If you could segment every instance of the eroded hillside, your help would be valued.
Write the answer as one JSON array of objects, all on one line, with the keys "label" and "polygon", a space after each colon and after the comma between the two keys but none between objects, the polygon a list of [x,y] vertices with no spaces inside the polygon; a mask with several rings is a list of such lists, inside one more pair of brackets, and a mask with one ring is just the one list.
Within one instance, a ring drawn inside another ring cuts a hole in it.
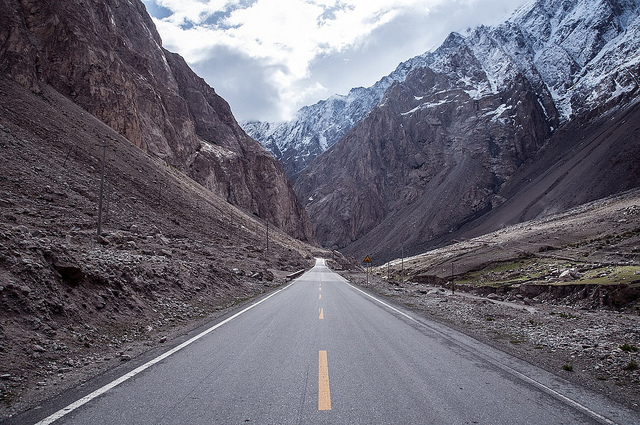
[{"label": "eroded hillside", "polygon": [[[160,159],[149,156],[88,113],[46,85],[38,96],[4,77],[0,81],[0,157],[3,165],[0,175],[0,361],[0,409],[3,416],[29,406],[168,339],[199,318],[210,317],[212,313],[281,284],[285,275],[313,264],[312,248],[271,227],[267,252],[265,222],[245,214]],[[96,237],[103,144],[107,143],[106,158],[102,234]]]}]

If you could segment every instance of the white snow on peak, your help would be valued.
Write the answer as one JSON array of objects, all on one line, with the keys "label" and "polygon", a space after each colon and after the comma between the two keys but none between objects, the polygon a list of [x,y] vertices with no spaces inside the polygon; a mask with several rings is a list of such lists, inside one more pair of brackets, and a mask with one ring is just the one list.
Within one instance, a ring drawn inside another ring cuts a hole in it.
[{"label": "white snow on peak", "polygon": [[[504,92],[516,82],[525,79],[532,88],[547,116],[558,114],[561,121],[569,120],[572,116],[623,98],[640,87],[638,71],[640,64],[640,0],[535,0],[524,5],[505,21],[492,27],[480,26],[466,35],[452,33],[439,48],[403,62],[389,75],[382,78],[370,88],[354,88],[346,95],[335,95],[314,105],[303,107],[291,121],[280,123],[242,123],[243,128],[281,160],[288,154],[291,160],[309,153],[305,161],[326,150],[372,110],[389,104],[383,94],[395,83],[405,81],[408,74],[420,68],[428,68],[435,73],[446,75],[453,86],[459,88],[474,100]],[[409,115],[421,109],[439,105],[440,98],[434,92],[413,94],[414,100],[423,103],[401,115]],[[497,120],[505,111],[499,108],[491,112]]]},{"label": "white snow on peak", "polygon": [[449,101],[445,99],[444,99],[437,102],[428,102],[421,104],[410,110],[400,114],[403,116],[411,115],[416,112],[423,109],[433,108],[447,103]]},{"label": "white snow on peak", "polygon": [[487,116],[493,116],[490,121],[499,121],[504,122],[500,118],[504,113],[510,109],[512,109],[512,106],[509,106],[505,104],[502,104],[499,106],[494,110],[485,113],[484,115]]}]

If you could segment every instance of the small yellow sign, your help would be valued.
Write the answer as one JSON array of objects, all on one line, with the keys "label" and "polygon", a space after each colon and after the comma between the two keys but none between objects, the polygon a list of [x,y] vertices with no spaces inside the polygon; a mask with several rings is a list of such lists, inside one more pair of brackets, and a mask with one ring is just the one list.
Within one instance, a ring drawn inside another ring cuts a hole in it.
[{"label": "small yellow sign", "polygon": [[367,255],[365,259],[364,260],[365,263],[371,263],[371,260],[368,255]]}]

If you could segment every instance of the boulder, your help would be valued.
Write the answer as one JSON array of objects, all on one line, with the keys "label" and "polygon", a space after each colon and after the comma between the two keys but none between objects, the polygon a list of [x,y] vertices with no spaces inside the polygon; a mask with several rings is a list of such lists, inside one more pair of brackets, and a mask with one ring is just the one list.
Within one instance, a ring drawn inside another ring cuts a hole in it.
[{"label": "boulder", "polygon": [[56,260],[53,264],[54,269],[58,272],[64,281],[74,286],[78,285],[82,282],[84,278],[84,274],[81,267],[78,265],[67,261],[61,260]]}]

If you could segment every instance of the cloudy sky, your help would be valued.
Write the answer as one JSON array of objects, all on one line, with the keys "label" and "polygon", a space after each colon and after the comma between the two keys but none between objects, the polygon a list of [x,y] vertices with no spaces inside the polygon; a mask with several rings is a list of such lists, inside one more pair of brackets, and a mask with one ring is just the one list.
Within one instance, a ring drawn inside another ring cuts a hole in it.
[{"label": "cloudy sky", "polygon": [[143,0],[157,27],[165,48],[182,55],[196,73],[205,79],[229,103],[237,120],[279,121],[288,119],[302,106],[311,104],[335,94],[346,94],[352,87],[368,87],[395,69],[400,62],[438,47],[451,31],[464,32],[481,24],[491,25],[508,18],[513,11],[529,0]]}]

